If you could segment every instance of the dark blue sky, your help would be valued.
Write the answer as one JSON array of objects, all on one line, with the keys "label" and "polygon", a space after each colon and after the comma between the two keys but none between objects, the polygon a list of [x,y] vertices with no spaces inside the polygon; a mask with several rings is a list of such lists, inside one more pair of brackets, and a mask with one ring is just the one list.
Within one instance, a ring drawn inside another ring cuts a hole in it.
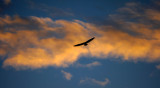
[{"label": "dark blue sky", "polygon": [[[155,61],[151,61],[139,60],[124,60],[119,57],[108,57],[104,59],[100,59],[97,57],[89,57],[87,56],[81,57],[76,61],[67,67],[65,68],[63,67],[49,66],[36,69],[18,69],[11,67],[3,67],[3,62],[8,58],[8,55],[0,56],[0,88],[160,88],[160,70],[155,67],[159,64],[159,59]],[[18,15],[18,16],[23,18],[27,18],[31,16],[40,17],[47,17],[53,20],[65,20],[70,21],[75,20],[80,20],[86,22],[95,24],[99,24],[103,23],[106,24],[108,23],[109,15],[115,14],[119,14],[118,9],[126,6],[126,3],[139,3],[142,7],[146,8],[150,8],[154,9],[154,6],[155,2],[150,0],[92,0],[11,0],[10,4],[4,4],[4,1],[0,1],[1,8],[0,13],[0,17],[5,17],[5,15],[12,16]],[[82,67],[75,64],[79,63],[83,65],[91,63],[96,61],[101,64],[96,66],[90,67]],[[64,71],[71,74],[72,76],[70,80],[66,80]],[[110,81],[104,85],[99,84],[96,82],[105,82],[106,77]],[[86,80],[82,83],[80,83],[80,80]],[[157,9],[159,7],[155,7]],[[0,43],[4,41],[0,41]],[[28,29],[31,30],[33,29]],[[133,34],[135,33],[130,33]]]},{"label": "dark blue sky", "polygon": [[[160,80],[160,74],[159,76],[160,71],[155,68],[155,64],[138,62],[140,63],[126,62],[122,62],[106,60],[102,60],[104,61],[99,61],[103,64],[100,66],[92,68],[81,68],[71,67],[63,69],[64,68],[57,68],[51,67],[34,70],[23,70],[17,71],[14,69],[5,69],[1,68],[0,73],[1,78],[0,81],[1,87],[6,88],[22,88],[20,87],[27,88],[45,88],[43,87],[51,88],[55,87],[66,88],[75,88],[73,87],[82,88],[82,87],[89,88],[91,87],[96,88],[100,88],[101,86],[94,84],[80,84],[79,81],[83,78],[87,77],[94,78],[98,80],[104,80],[104,76],[110,79],[110,83],[106,85],[107,86],[103,88],[118,88],[116,87],[123,88],[136,88],[134,87],[141,88],[148,88],[152,87],[155,88],[159,88],[160,86],[159,84]],[[62,75],[61,71],[62,69],[71,73],[72,73],[73,77],[71,81],[66,80]],[[89,60],[86,58],[81,58],[82,63],[86,62]],[[89,59],[93,59],[95,58],[91,58]]]},{"label": "dark blue sky", "polygon": [[[102,18],[107,16],[107,15],[115,13],[117,9],[122,7],[127,3],[131,2],[135,2],[143,4],[151,5],[151,1],[149,0],[123,0],[119,1],[115,0],[78,0],[57,0],[51,0],[53,1],[48,0],[42,1],[44,0],[33,0],[35,1],[29,0],[21,0],[23,1],[16,0],[12,0],[12,3],[8,6],[6,6],[6,7],[2,13],[5,14],[13,15],[17,14],[21,16],[35,16],[35,15],[39,17],[49,17],[62,19],[66,18],[65,19],[69,18],[72,19],[79,19],[83,20],[88,17],[90,18],[95,17],[102,17]],[[63,15],[59,12],[65,13],[67,13]],[[49,15],[51,14],[58,14],[56,15]],[[59,11],[60,10],[62,11]]]}]

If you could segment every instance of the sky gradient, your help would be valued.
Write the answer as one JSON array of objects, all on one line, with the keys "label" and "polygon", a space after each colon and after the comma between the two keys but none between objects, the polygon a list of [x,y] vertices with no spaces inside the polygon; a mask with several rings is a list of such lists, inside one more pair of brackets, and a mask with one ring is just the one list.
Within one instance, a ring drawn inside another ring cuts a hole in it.
[{"label": "sky gradient", "polygon": [[[119,2],[115,0],[51,0],[3,0],[0,3],[0,69],[0,87],[3,88],[65,88],[160,88],[160,24],[160,2],[157,0],[123,0]],[[95,39],[86,46],[74,47],[74,45],[85,41],[95,36]]]}]

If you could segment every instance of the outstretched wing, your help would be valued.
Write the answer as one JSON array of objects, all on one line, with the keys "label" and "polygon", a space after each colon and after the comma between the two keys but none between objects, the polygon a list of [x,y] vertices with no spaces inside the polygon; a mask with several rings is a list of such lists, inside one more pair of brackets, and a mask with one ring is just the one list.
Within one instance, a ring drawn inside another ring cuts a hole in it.
[{"label": "outstretched wing", "polygon": [[79,44],[73,46],[80,46],[85,44],[83,43],[81,43]]},{"label": "outstretched wing", "polygon": [[87,43],[88,43],[94,39],[96,37],[94,37],[90,39],[85,42],[78,44],[74,45],[74,46],[78,46],[85,45],[86,47]]},{"label": "outstretched wing", "polygon": [[88,43],[94,39],[96,37],[94,37],[85,42],[86,43]]}]

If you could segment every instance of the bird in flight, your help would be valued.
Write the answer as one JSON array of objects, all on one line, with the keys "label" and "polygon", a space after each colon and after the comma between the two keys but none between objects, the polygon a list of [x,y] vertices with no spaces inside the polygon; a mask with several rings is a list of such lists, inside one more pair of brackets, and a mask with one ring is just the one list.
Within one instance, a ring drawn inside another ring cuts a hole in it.
[{"label": "bird in flight", "polygon": [[73,45],[76,46],[81,46],[82,45],[87,46],[89,42],[90,42],[94,39],[96,38],[94,37],[90,39],[85,42],[79,44]]}]

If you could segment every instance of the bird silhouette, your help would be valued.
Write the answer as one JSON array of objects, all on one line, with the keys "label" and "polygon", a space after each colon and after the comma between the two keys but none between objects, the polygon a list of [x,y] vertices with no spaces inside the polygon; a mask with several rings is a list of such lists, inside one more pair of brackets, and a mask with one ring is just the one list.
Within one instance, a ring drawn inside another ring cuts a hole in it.
[{"label": "bird silhouette", "polygon": [[90,42],[94,39],[96,38],[94,37],[90,39],[85,42],[79,44],[73,45],[76,47],[77,46],[81,46],[82,45],[87,46],[89,42]]}]

